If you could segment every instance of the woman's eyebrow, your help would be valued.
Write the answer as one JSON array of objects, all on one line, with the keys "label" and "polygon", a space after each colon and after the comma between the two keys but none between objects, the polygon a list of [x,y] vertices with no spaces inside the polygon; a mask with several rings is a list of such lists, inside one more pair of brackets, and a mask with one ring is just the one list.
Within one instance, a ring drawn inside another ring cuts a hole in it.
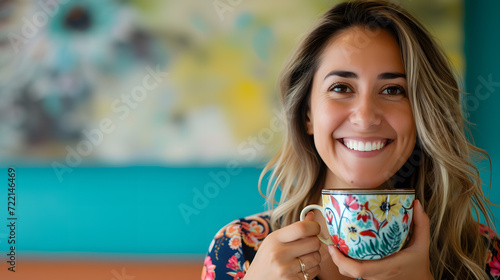
[{"label": "woman's eyebrow", "polygon": [[354,72],[338,70],[335,70],[330,72],[325,76],[324,80],[331,76],[339,76],[345,78],[352,78],[356,79],[359,77]]},{"label": "woman's eyebrow", "polygon": [[[358,79],[358,75],[356,73],[348,71],[339,70],[335,70],[330,72],[325,76],[324,80],[331,76],[337,76],[345,78],[351,78]],[[401,78],[406,78],[406,76],[404,73],[396,72],[386,72],[379,74],[376,79],[381,79],[383,80]]]},{"label": "woman's eyebrow", "polygon": [[379,79],[384,79],[384,80],[388,79],[405,78],[406,80],[406,74],[398,72],[385,72],[380,74],[376,77]]}]

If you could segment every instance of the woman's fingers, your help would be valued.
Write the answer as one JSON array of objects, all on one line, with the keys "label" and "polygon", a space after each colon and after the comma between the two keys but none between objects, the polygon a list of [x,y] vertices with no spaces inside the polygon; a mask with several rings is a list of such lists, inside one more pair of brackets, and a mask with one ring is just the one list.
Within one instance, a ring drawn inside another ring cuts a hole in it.
[{"label": "woman's fingers", "polygon": [[[314,237],[306,237],[296,241],[288,243],[287,246],[287,251],[290,253],[289,257],[300,256],[309,254],[315,252],[319,252],[322,243],[321,242],[317,237],[313,236]],[[286,257],[288,256],[284,256],[282,257]]]},{"label": "woman's fingers", "polygon": [[416,200],[414,204],[413,222],[414,228],[413,234],[410,241],[409,246],[410,247],[425,248],[429,249],[430,239],[430,222],[429,218],[425,212],[419,200]]},{"label": "woman's fingers", "polygon": [[360,278],[364,275],[363,267],[361,261],[356,260],[346,257],[339,249],[335,247],[330,245],[328,246],[328,250],[334,262],[337,266],[341,274],[345,276],[356,278]]},{"label": "woman's fingers", "polygon": [[320,226],[317,222],[313,220],[315,214],[311,213],[306,216],[305,221],[300,221],[275,231],[268,235],[262,243],[252,263],[247,271],[245,278],[258,280],[267,279],[304,279],[304,274],[299,258],[304,265],[304,272],[312,279],[319,274],[321,258],[319,251],[321,247],[321,241],[316,237],[320,232]]},{"label": "woman's fingers", "polygon": [[[311,279],[317,275],[318,275],[320,271],[320,267],[319,265],[321,261],[321,257],[320,253],[316,251],[317,252],[314,252],[309,254],[303,255],[297,258],[297,262],[299,265],[300,270],[298,271],[299,277],[303,278],[303,272],[305,272],[311,277],[308,279]],[[304,271],[302,271],[302,266],[298,259],[300,259],[300,260],[304,266]]]},{"label": "woman's fingers", "polygon": [[301,271],[296,274],[299,278],[300,279],[306,279],[305,274],[306,273],[308,278],[307,279],[311,280],[315,278],[320,272],[320,267],[318,264],[317,266],[310,268],[306,269],[305,272],[305,273]]},{"label": "woman's fingers", "polygon": [[314,213],[315,212],[311,211],[307,213],[304,219],[306,221],[313,221],[314,219]]},{"label": "woman's fingers", "polygon": [[304,265],[306,270],[316,266],[321,262],[321,257],[320,253],[316,251],[317,252],[310,253],[299,257]]},{"label": "woman's fingers", "polygon": [[278,232],[277,236],[278,240],[284,243],[292,242],[300,239],[306,237],[315,236],[319,234],[321,229],[319,224],[317,222],[309,220],[304,220],[306,221],[297,222],[287,227],[287,230],[282,230]]}]

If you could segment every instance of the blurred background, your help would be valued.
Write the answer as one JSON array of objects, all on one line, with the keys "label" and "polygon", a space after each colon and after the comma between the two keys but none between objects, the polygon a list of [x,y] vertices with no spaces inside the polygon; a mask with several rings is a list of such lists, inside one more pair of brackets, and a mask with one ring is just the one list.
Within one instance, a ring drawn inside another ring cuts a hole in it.
[{"label": "blurred background", "polygon": [[[265,163],[278,149],[282,133],[277,86],[279,72],[286,59],[317,18],[337,1],[192,0],[188,1],[132,0],[0,0],[0,175],[5,177],[0,197],[0,264],[0,279],[199,279],[205,253],[216,231],[234,219],[264,211],[264,201],[257,189],[258,178]],[[464,85],[463,106],[475,143],[489,153],[495,173],[492,182],[489,162],[480,161],[486,192],[494,203],[500,203],[497,167],[500,163],[500,150],[493,140],[500,135],[500,114],[496,108],[500,101],[500,56],[495,47],[500,44],[499,19],[494,13],[500,9],[500,1],[421,0],[396,1],[420,19],[444,48]],[[8,191],[9,174],[15,174],[15,191]],[[14,214],[8,208],[8,197],[15,197]],[[15,273],[8,270],[12,256],[15,252]],[[15,231],[8,227],[14,217]],[[500,210],[495,206],[492,211],[499,217]]]}]

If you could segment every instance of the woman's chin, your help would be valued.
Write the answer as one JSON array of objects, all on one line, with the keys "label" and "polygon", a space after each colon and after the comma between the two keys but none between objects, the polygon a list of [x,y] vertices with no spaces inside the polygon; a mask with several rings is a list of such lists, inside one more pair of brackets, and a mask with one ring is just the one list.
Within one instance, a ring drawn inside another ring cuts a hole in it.
[{"label": "woman's chin", "polygon": [[352,189],[385,189],[389,188],[388,183],[387,185],[386,180],[381,179],[377,180],[370,179],[370,177],[369,176],[365,176],[361,179],[351,179],[346,182],[350,182],[349,183],[347,188]]},{"label": "woman's chin", "polygon": [[384,173],[386,174],[389,172],[384,172],[380,170],[372,168],[363,168],[346,168],[343,170],[335,170],[344,176],[336,176],[334,172],[327,173],[325,183],[325,189],[390,189],[389,185],[387,182],[392,176],[386,176],[380,175]]}]

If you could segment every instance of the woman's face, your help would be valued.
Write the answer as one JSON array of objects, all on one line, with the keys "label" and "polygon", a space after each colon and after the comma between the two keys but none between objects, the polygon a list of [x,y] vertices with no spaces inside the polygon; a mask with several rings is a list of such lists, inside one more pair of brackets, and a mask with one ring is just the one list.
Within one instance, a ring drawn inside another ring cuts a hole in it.
[{"label": "woman's face", "polygon": [[337,34],[326,47],[320,59],[318,70],[314,76],[310,99],[310,105],[307,116],[306,127],[309,134],[313,135],[317,151],[328,168],[325,189],[350,188],[376,188],[383,184],[402,167],[413,151],[416,140],[416,129],[408,97],[404,66],[397,41],[385,30],[367,30],[362,27],[352,27]]}]

